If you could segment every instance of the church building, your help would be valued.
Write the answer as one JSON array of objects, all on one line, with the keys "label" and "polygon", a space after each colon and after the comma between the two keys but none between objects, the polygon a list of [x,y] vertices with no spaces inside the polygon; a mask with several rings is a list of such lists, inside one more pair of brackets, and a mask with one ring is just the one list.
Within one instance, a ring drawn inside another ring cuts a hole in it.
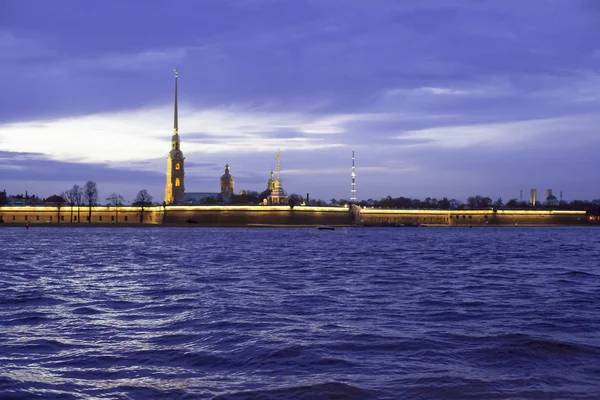
[{"label": "church building", "polygon": [[[173,133],[171,140],[171,149],[167,158],[167,164],[165,194],[164,203],[168,205],[199,204],[210,204],[227,203],[231,202],[234,196],[234,179],[230,172],[230,167],[228,163],[225,166],[225,172],[220,178],[220,193],[198,192],[185,192],[184,177],[185,179],[184,164],[185,159],[181,150],[181,143],[178,128],[178,71],[174,69],[175,76],[174,118]],[[277,158],[277,177],[276,179],[272,170],[268,182],[268,189],[260,195],[262,204],[279,205],[288,205],[288,196],[283,188],[280,175],[281,171],[280,158],[280,154],[278,149]]]},{"label": "church building", "polygon": [[178,132],[178,73],[175,69],[175,90],[174,113],[174,130],[171,142],[171,150],[169,153],[167,160],[166,186],[165,191],[165,204],[179,204],[184,202],[185,195],[184,182],[184,157],[180,147],[180,138]]},{"label": "church building", "polygon": [[222,175],[220,179],[221,196],[224,202],[229,202],[234,195],[234,179],[230,173],[230,168],[229,164],[225,164],[225,174]]},{"label": "church building", "polygon": [[273,179],[273,174],[271,171],[271,177],[268,183],[269,187],[268,189],[272,191],[265,200],[265,203],[271,205],[286,205],[290,202],[288,196],[283,188],[281,181],[280,174],[281,170],[280,159],[280,154],[279,149],[276,157],[277,161],[277,179]]}]

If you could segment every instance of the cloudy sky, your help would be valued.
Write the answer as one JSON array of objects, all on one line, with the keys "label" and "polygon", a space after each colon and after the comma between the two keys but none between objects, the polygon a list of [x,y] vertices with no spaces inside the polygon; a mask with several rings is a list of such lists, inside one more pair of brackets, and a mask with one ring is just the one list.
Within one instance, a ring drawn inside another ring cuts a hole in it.
[{"label": "cloudy sky", "polygon": [[144,187],[160,202],[164,197],[165,173],[173,122],[174,67],[179,69],[180,116],[179,125],[186,162],[186,191],[217,191],[225,162],[229,162],[237,190],[264,190],[278,147],[281,151],[283,187],[290,193],[309,194],[314,198],[349,198],[352,148],[356,153],[358,199],[392,196],[465,198],[476,194],[507,199],[528,195],[529,188],[563,190],[565,200],[600,198],[600,133],[600,1],[592,0],[337,0],[135,1],[1,0],[0,5],[0,189],[12,193],[30,192],[44,197],[89,180],[97,181],[101,199],[116,191],[130,200]]}]

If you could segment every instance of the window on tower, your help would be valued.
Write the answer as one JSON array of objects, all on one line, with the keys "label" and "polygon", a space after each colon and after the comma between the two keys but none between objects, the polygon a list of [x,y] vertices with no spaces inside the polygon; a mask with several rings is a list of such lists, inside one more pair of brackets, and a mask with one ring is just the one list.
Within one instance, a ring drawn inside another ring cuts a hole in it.
[{"label": "window on tower", "polygon": [[180,186],[180,179],[178,178],[176,178],[175,182],[175,186],[178,187]]},{"label": "window on tower", "polygon": [[175,168],[176,170],[180,170],[180,163],[176,163]]}]

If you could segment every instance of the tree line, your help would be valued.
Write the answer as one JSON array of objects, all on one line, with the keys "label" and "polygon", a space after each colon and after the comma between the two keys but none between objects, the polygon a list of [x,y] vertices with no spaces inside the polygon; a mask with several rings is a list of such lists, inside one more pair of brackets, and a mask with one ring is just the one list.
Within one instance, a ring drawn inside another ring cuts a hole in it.
[{"label": "tree line", "polygon": [[[370,199],[357,202],[356,204],[365,207],[390,208],[436,209],[487,209],[491,208],[524,209],[548,208],[566,210],[578,210],[582,211],[591,210],[598,210],[600,207],[600,199],[589,201],[585,200],[561,201],[554,204],[546,204],[538,201],[535,205],[525,201],[520,201],[515,198],[511,199],[505,203],[501,197],[495,200],[488,196],[474,195],[467,198],[466,202],[454,199],[449,199],[445,197],[441,199],[432,198],[428,197],[424,200],[401,197],[393,198],[390,196],[377,200]],[[341,204],[347,204],[348,200],[340,200],[332,199],[329,203],[334,205]]]},{"label": "tree line", "polygon": [[[387,196],[378,200],[372,199],[362,200],[354,203],[363,207],[410,209],[487,209],[492,208],[525,209],[548,208],[566,210],[598,210],[600,206],[600,199],[589,201],[584,200],[562,201],[552,204],[546,204],[539,202],[533,205],[525,201],[520,201],[515,198],[509,200],[505,203],[501,197],[494,201],[490,196],[475,195],[467,197],[466,202],[445,197],[440,199],[428,197],[423,200],[415,198]],[[351,202],[347,199],[337,199],[333,198],[328,201],[320,199],[314,199],[297,194],[290,194],[288,197],[290,206],[304,204],[314,206],[345,206]],[[241,194],[232,196],[228,204],[261,204],[264,195],[254,191],[246,191],[242,190]],[[199,200],[198,205],[211,205],[224,204],[223,200],[220,195]]]},{"label": "tree line", "polygon": [[[92,207],[98,206],[99,194],[96,182],[88,181],[82,186],[76,184],[62,193],[62,196],[71,208],[70,219],[70,223],[73,223],[73,206],[77,206],[77,223],[81,223],[81,206],[88,206],[88,211],[87,222],[91,224],[92,216]],[[146,207],[152,206],[153,197],[148,193],[146,189],[142,189],[138,193],[132,205],[141,207],[139,215],[140,219],[140,223],[143,223],[143,219]],[[116,222],[118,222],[118,207],[124,205],[125,201],[124,196],[113,192],[106,198],[109,206],[115,207]]]}]

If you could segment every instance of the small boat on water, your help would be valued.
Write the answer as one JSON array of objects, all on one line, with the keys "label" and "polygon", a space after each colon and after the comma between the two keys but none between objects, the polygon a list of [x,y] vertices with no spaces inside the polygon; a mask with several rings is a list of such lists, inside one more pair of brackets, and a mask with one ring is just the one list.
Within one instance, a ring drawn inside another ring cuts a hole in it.
[{"label": "small boat on water", "polygon": [[323,225],[321,225],[316,228],[319,230],[335,230],[335,228],[331,226]]}]

